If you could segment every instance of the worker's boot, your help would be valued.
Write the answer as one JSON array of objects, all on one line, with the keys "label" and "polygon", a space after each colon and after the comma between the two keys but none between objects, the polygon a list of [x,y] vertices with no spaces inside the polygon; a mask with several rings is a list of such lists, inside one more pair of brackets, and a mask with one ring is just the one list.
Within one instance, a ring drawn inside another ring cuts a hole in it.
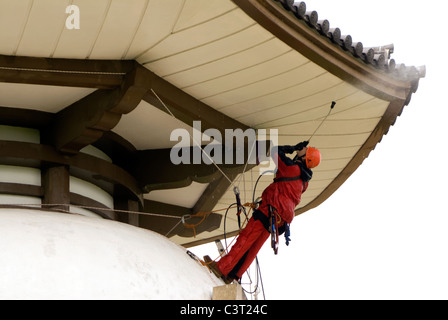
[{"label": "worker's boot", "polygon": [[221,271],[219,269],[216,262],[212,260],[209,256],[204,256],[204,261],[209,269],[210,271],[214,273],[216,277],[220,278],[227,284],[229,284],[234,280],[223,275]]}]

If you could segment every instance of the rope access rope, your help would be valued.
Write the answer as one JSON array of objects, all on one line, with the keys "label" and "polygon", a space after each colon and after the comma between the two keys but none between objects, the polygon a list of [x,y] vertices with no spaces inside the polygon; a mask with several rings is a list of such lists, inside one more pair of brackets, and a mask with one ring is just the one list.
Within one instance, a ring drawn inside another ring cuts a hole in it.
[{"label": "rope access rope", "polygon": [[[234,185],[234,183],[225,173],[215,162],[204,150],[200,144],[192,137],[192,141],[196,144],[207,157],[211,162],[221,173],[229,182],[232,185]],[[168,107],[163,101],[151,87],[152,94],[153,93],[160,102],[168,112],[174,119],[178,120],[171,111]]]},{"label": "rope access rope", "polygon": [[[151,216],[177,219],[182,219],[182,217],[180,216],[169,215],[152,213],[138,211],[126,210],[114,209],[102,207],[87,206],[70,204],[64,203],[66,204],[0,204],[0,208],[6,208],[15,207],[19,208],[42,207],[70,207],[79,208],[89,210],[93,210],[104,211],[134,214]],[[74,213],[66,210],[61,209],[57,211],[74,214]]]}]

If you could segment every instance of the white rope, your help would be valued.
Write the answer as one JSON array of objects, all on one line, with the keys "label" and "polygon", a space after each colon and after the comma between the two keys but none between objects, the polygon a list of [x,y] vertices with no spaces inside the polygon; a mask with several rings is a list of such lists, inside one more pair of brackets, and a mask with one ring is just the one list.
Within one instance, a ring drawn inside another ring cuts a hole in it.
[{"label": "white rope", "polygon": [[182,221],[182,219],[180,220],[175,224],[173,228],[170,229],[170,231],[167,231],[169,232],[165,234],[165,237],[169,237],[168,236]]},{"label": "white rope", "polygon": [[[193,138],[195,137],[191,137],[192,141],[196,144],[207,157],[211,162],[221,173],[229,182],[233,187],[234,183],[215,162],[205,151],[200,144]],[[165,108],[168,112],[174,119],[178,120],[170,110],[168,107],[156,93],[151,87],[152,94],[153,93],[160,102]]]},{"label": "white rope", "polygon": [[[72,207],[84,209],[89,210],[96,210],[116,212],[123,213],[134,214],[167,218],[176,219],[180,219],[169,231],[165,236],[166,238],[183,220],[183,215],[182,217],[170,215],[150,213],[137,211],[126,210],[122,210],[106,208],[89,206],[78,205],[68,204],[1,204],[0,208],[23,208],[30,209],[34,207],[42,207],[40,208],[47,207]],[[59,209],[58,208],[58,212],[61,212],[71,214],[77,214],[67,210]]]},{"label": "white rope", "polygon": [[[178,216],[161,214],[151,213],[138,211],[124,210],[114,209],[101,207],[85,206],[81,205],[65,204],[0,204],[0,208],[18,207],[19,208],[46,207],[71,207],[84,209],[89,210],[94,210],[114,212],[133,214],[160,217],[178,219],[181,221],[182,217]],[[72,212],[65,210],[58,210],[67,213],[72,213]]]},{"label": "white rope", "polygon": [[240,185],[242,177],[244,177],[244,173],[245,173],[250,159],[252,155],[254,149],[256,145],[257,141],[255,140],[252,146],[252,148],[248,156],[248,158],[245,164],[245,166],[241,175],[238,182],[238,186]]},{"label": "white rope", "polygon": [[165,108],[172,117],[177,120],[177,119],[171,111],[167,106],[157,94],[151,87],[151,90],[152,92]]},{"label": "white rope", "polygon": [[0,70],[22,71],[37,72],[55,73],[76,74],[98,75],[124,75],[127,73],[121,72],[114,72],[86,71],[68,70],[46,69],[40,69],[13,67],[6,67],[0,66]]}]

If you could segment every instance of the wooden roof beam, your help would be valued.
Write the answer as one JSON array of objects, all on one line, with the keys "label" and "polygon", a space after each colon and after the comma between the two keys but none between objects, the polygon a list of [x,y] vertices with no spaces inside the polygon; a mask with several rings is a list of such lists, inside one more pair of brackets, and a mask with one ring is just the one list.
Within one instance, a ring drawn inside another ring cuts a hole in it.
[{"label": "wooden roof beam", "polygon": [[225,129],[237,129],[248,130],[248,126],[224,114],[191,96],[167,81],[161,78],[156,76],[152,84],[152,90],[148,91],[143,99],[152,105],[169,114],[169,111],[179,120],[193,127],[193,121],[201,121],[202,130],[213,129],[219,130],[224,135]]},{"label": "wooden roof beam", "polygon": [[134,67],[125,77],[123,82],[120,87],[112,90],[104,89],[100,89],[78,101],[56,114],[53,124],[45,136],[48,141],[63,153],[74,154],[78,153],[81,149],[97,141],[105,132],[109,131],[117,125],[120,120],[122,115],[130,112],[135,109],[151,86],[152,79],[143,67],[135,62]]},{"label": "wooden roof beam", "polygon": [[[215,165],[202,163],[198,164],[182,164],[177,165],[173,164],[170,158],[171,149],[158,149],[152,150],[137,151],[133,162],[130,162],[128,168],[139,182],[141,188],[147,193],[154,190],[169,189],[187,187],[194,181],[200,183],[212,183],[218,181],[223,175],[220,170],[232,180],[245,169],[249,170],[255,166],[254,164],[246,164],[247,156],[244,164],[219,164],[220,171]],[[213,192],[225,192],[230,183],[226,178],[227,184],[223,190],[214,184]],[[203,211],[203,206],[195,206],[196,212]],[[193,154],[195,147],[189,147],[189,153]],[[219,200],[220,196],[214,193],[215,197]],[[224,153],[225,151],[225,146],[221,146]],[[213,209],[207,206],[208,210]],[[188,152],[185,148],[184,152]]]},{"label": "wooden roof beam", "polygon": [[68,59],[46,58],[11,56],[0,55],[0,82],[43,85],[96,88],[101,89],[111,89],[121,85],[126,74],[130,72],[135,66],[135,62],[130,60],[90,60]]}]

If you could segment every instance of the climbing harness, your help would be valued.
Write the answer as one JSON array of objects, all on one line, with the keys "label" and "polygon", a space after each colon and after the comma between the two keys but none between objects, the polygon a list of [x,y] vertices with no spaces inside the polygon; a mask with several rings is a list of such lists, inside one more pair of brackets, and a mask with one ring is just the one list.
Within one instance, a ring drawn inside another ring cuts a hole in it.
[{"label": "climbing harness", "polygon": [[[276,208],[269,206],[269,218],[259,210],[254,210],[253,215],[254,220],[258,220],[263,224],[265,228],[271,235],[271,246],[277,256],[278,253],[279,243],[279,235],[284,233],[287,247],[290,242],[290,227],[288,223],[284,222],[280,228],[281,219],[277,212]],[[274,182],[276,183],[288,181],[297,181],[301,179],[303,180],[303,176],[295,176],[293,177],[274,178]],[[275,173],[275,171],[266,171],[261,174],[257,180],[254,188],[253,197],[253,202],[256,206],[259,202],[258,199],[254,201],[257,186],[259,181],[264,174],[271,173]]]},{"label": "climbing harness", "polygon": [[282,182],[286,182],[297,181],[301,179],[301,176],[296,176],[292,177],[288,177],[276,178],[274,180],[275,183]]}]

